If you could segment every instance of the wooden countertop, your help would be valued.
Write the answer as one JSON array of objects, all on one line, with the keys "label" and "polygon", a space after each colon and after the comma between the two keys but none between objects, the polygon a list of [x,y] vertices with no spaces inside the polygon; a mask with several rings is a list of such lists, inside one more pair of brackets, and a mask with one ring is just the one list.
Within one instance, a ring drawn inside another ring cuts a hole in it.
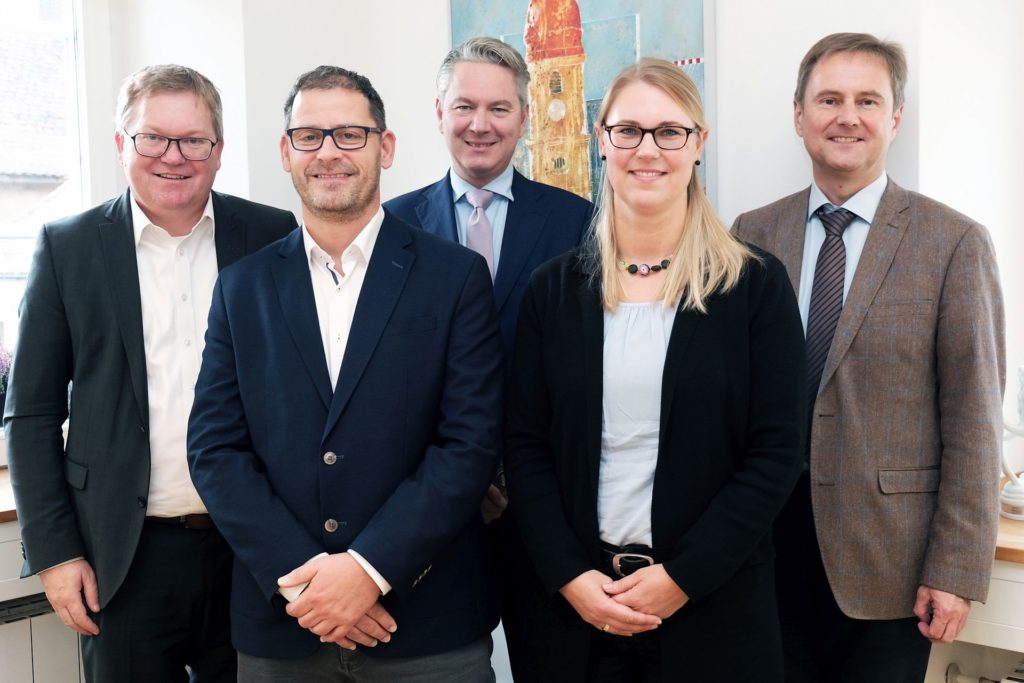
[{"label": "wooden countertop", "polygon": [[[995,559],[1024,564],[1024,521],[1010,520],[1000,516],[1000,524],[997,549]],[[9,470],[5,468],[0,468],[0,523],[17,521],[13,492],[11,488]]]}]

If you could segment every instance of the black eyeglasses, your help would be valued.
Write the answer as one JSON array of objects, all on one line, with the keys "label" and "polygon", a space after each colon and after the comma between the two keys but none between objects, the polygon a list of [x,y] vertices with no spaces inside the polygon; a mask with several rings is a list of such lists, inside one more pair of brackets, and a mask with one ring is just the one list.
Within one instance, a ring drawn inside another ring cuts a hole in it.
[{"label": "black eyeglasses", "polygon": [[612,145],[617,148],[624,149],[633,149],[639,147],[645,134],[651,134],[656,146],[664,150],[677,150],[686,146],[689,136],[701,130],[697,127],[690,128],[684,126],[668,125],[648,129],[629,124],[615,124],[613,125],[604,125]]},{"label": "black eyeglasses", "polygon": [[357,150],[365,147],[370,133],[382,133],[384,129],[372,127],[348,125],[329,129],[304,127],[287,129],[286,132],[293,148],[299,151],[315,151],[321,148],[326,137],[330,137],[339,150]]},{"label": "black eyeglasses", "polygon": [[137,153],[142,156],[156,158],[162,157],[167,151],[171,143],[177,144],[180,154],[186,159],[192,161],[203,161],[208,159],[217,143],[212,140],[197,137],[173,138],[155,134],[145,133],[138,133],[130,136],[125,129],[125,133],[132,141]]}]

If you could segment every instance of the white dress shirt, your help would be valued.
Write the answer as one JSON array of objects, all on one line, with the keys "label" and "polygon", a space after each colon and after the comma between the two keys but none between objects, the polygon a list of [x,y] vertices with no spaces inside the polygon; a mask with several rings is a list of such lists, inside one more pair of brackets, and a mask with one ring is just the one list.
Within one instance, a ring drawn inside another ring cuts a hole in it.
[{"label": "white dress shirt", "polygon": [[[887,175],[884,171],[877,179],[847,200],[841,207],[853,212],[856,217],[845,230],[842,237],[846,251],[846,267],[843,294],[844,305],[850,288],[874,217],[887,184]],[[815,271],[818,255],[825,238],[825,230],[815,212],[824,204],[831,203],[816,184],[812,182],[808,203],[803,256],[798,295],[798,301],[805,334]]]},{"label": "white dress shirt", "polygon": [[[379,208],[377,212],[342,253],[340,266],[315,241],[304,224],[301,229],[308,262],[324,353],[333,391],[336,387],[360,292],[384,216],[383,209]],[[375,582],[383,595],[391,591],[391,585],[368,561],[354,550],[347,551]],[[290,602],[298,597],[309,583],[280,588],[278,592]]]},{"label": "white dress shirt", "polygon": [[189,476],[186,455],[187,426],[202,356],[213,289],[218,273],[214,234],[215,228],[212,197],[208,199],[203,215],[187,235],[175,237],[150,221],[132,196],[131,204],[138,270],[147,375],[151,469],[146,516],[171,517],[207,511]]}]

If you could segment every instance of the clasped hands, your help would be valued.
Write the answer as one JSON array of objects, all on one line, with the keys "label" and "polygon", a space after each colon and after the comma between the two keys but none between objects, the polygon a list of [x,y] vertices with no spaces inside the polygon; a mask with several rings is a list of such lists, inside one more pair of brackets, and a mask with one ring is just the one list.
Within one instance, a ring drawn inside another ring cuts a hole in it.
[{"label": "clasped hands", "polygon": [[600,571],[590,570],[580,575],[561,588],[560,592],[570,603],[584,621],[605,632],[617,635],[629,636],[657,628],[664,618],[671,616],[689,600],[688,596],[668,575],[661,563],[640,569],[616,581]]},{"label": "clasped hands", "polygon": [[315,557],[278,580],[278,586],[284,588],[309,584],[300,596],[287,605],[285,612],[298,620],[299,625],[320,637],[321,643],[333,642],[346,649],[353,650],[359,645],[374,647],[379,642],[387,643],[397,628],[396,622],[379,602],[380,588],[348,552]]}]

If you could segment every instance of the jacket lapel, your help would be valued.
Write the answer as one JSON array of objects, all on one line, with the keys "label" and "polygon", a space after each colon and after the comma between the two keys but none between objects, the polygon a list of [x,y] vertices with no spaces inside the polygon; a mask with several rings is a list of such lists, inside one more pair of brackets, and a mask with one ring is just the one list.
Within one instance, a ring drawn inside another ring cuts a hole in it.
[{"label": "jacket lapel", "polygon": [[[662,381],[660,442],[668,444],[667,431],[672,427],[670,418],[676,388],[684,383],[678,381],[687,358],[687,350],[701,319],[705,315],[695,311],[682,309],[680,304],[677,309],[666,352]],[[706,303],[710,307],[714,305],[714,296]]]},{"label": "jacket lapel", "polygon": [[449,178],[447,174],[442,180],[425,189],[416,205],[415,210],[421,227],[426,231],[458,244],[458,233],[451,187]]},{"label": "jacket lapel", "polygon": [[129,192],[127,191],[113,203],[105,215],[106,222],[100,223],[98,227],[108,286],[127,359],[133,390],[144,425],[148,428],[149,423],[147,374],[138,269]]},{"label": "jacket lapel", "polygon": [[314,295],[310,278],[308,261],[304,247],[302,230],[295,230],[286,237],[279,248],[280,259],[273,264],[272,271],[280,307],[289,331],[318,394],[327,409],[331,403],[331,393],[327,363],[324,353]]},{"label": "jacket lapel", "polygon": [[883,195],[873,221],[835,332],[832,345],[823,370],[821,388],[826,385],[853,341],[882,282],[890,269],[897,250],[905,235],[909,224],[909,201],[907,192],[890,180]]},{"label": "jacket lapel", "polygon": [[514,201],[509,202],[506,218],[498,267],[494,283],[494,290],[496,307],[500,312],[521,275],[529,256],[543,231],[548,212],[539,202],[541,195],[530,182],[517,171],[514,171],[512,190]]},{"label": "jacket lapel", "polygon": [[579,277],[576,294],[581,315],[582,347],[584,362],[584,413],[586,421],[586,462],[587,490],[593,497],[592,504],[596,507],[599,477],[603,412],[603,360],[604,338],[604,311],[598,285],[593,285],[587,273],[577,265],[573,272]]},{"label": "jacket lapel", "polygon": [[794,292],[799,295],[804,246],[807,221],[807,212],[810,188],[789,198],[791,203],[781,211],[781,216],[775,236],[775,242],[771,251],[785,265]]},{"label": "jacket lapel", "polygon": [[327,421],[324,432],[324,439],[333,428],[346,406],[366,368],[401,294],[415,258],[414,254],[408,247],[412,240],[407,227],[387,213],[378,235],[359,296]]},{"label": "jacket lapel", "polygon": [[237,222],[234,209],[219,193],[212,192],[215,227],[214,232],[218,271],[240,259],[245,255],[245,232],[241,225]]}]

